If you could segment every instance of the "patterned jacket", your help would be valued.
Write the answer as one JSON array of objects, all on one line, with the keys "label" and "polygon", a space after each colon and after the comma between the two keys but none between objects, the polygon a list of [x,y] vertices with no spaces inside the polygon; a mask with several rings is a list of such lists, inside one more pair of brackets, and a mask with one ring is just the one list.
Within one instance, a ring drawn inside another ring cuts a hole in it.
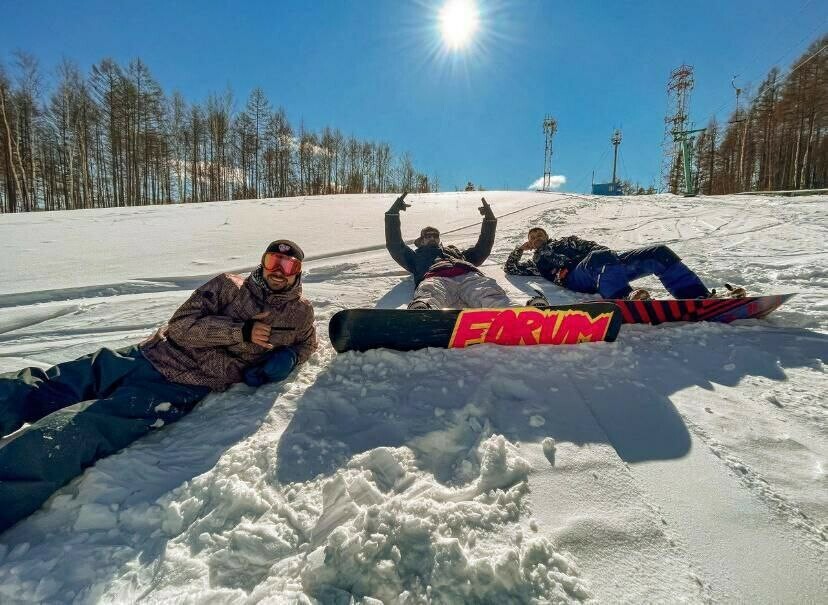
[{"label": "patterned jacket", "polygon": [[234,274],[221,274],[193,292],[190,297],[156,333],[140,345],[142,353],[163,376],[173,382],[204,386],[216,391],[223,391],[232,384],[243,380],[243,371],[249,366],[262,360],[270,351],[256,344],[243,341],[242,331],[245,321],[264,311],[272,311],[270,343],[276,347],[291,347],[297,354],[299,363],[305,362],[317,347],[313,308],[309,301],[301,296],[301,282],[285,292],[272,292],[263,284],[260,267],[246,279]]},{"label": "patterned jacket", "polygon": [[396,212],[386,212],[385,217],[385,230],[386,246],[393,259],[402,267],[414,275],[415,285],[420,283],[427,273],[447,269],[458,266],[464,267],[470,271],[478,272],[477,266],[483,263],[489,255],[493,246],[496,231],[497,219],[483,219],[481,227],[481,232],[475,245],[462,251],[454,246],[426,246],[413,249],[405,244],[401,234],[400,215]]},{"label": "patterned jacket", "polygon": [[519,246],[513,250],[505,262],[504,271],[510,275],[528,275],[541,276],[559,285],[563,285],[569,272],[591,252],[597,250],[604,250],[608,248],[592,241],[579,238],[575,235],[548,241],[544,246],[534,252],[532,260],[526,261],[520,260],[524,251]]}]

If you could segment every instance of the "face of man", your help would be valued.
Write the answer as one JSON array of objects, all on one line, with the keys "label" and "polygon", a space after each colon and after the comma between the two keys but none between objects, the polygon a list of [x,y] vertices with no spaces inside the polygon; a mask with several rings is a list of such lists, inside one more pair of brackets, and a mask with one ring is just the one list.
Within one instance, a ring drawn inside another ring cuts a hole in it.
[{"label": "face of man", "polygon": [[294,285],[303,266],[300,259],[284,254],[273,252],[266,252],[262,258],[262,275],[268,286],[273,291],[282,291],[287,289]]},{"label": "face of man", "polygon": [[440,242],[440,238],[439,233],[430,231],[428,231],[421,235],[421,241],[423,242],[423,246],[437,246]]},{"label": "face of man", "polygon": [[282,291],[287,289],[294,285],[298,276],[299,275],[291,275],[289,276],[284,274],[281,267],[278,264],[274,269],[270,270],[263,266],[263,276],[270,289],[274,291]]},{"label": "face of man", "polygon": [[537,250],[547,243],[549,239],[545,231],[541,229],[534,229],[529,232],[528,236],[528,240],[532,247]]}]

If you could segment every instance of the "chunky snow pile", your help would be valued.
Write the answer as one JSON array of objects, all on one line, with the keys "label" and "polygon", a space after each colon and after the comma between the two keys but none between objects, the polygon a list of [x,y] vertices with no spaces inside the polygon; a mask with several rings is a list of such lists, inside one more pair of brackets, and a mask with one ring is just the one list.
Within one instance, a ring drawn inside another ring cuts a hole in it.
[{"label": "chunky snow pile", "polygon": [[[336,355],[327,339],[327,321],[342,307],[401,307],[411,296],[414,282],[389,258],[383,243],[383,215],[394,195],[322,197],[0,216],[0,372],[64,361],[102,348],[135,344],[169,316],[193,289],[220,271],[250,271],[269,240],[290,236],[307,251],[303,288],[314,304],[321,344],[313,358],[284,382],[254,389],[241,384],[205,399],[188,415],[101,462],[55,494],[41,510],[0,536],[0,602],[373,603],[757,602],[815,602],[824,599],[828,518],[826,479],[828,384],[823,363],[828,352],[828,198],[646,196],[617,199],[554,193],[485,192],[500,222],[494,252],[482,268],[520,302],[540,287],[554,303],[589,299],[534,278],[504,276],[500,266],[531,225],[543,225],[553,236],[575,234],[622,250],[659,243],[669,244],[712,288],[731,281],[754,292],[799,294],[764,321],[624,327],[617,341],[565,347],[473,347],[465,350],[377,351]],[[479,192],[408,196],[413,205],[402,217],[404,237],[413,238],[425,224],[437,226],[445,242],[471,246],[479,233]],[[640,284],[663,296],[659,282],[649,277]]]}]

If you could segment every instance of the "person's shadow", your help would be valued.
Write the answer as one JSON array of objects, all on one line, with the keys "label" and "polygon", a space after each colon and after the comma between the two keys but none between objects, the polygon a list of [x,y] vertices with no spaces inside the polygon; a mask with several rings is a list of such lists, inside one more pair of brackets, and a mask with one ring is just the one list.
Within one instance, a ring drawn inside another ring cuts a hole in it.
[{"label": "person's shadow", "polygon": [[741,325],[703,324],[676,324],[657,326],[625,326],[616,342],[568,346],[502,347],[482,345],[460,350],[435,349],[404,353],[386,350],[339,354],[301,396],[295,413],[278,446],[277,478],[280,482],[301,481],[333,473],[355,455],[375,448],[409,446],[415,454],[419,466],[447,483],[466,480],[471,451],[493,431],[512,441],[538,441],[546,437],[577,444],[607,442],[627,463],[674,459],[688,454],[691,442],[687,428],[669,396],[694,385],[711,391],[714,384],[734,386],[747,376],[762,376],[773,380],[786,381],[785,369],[818,365],[828,351],[828,336],[799,329],[779,330],[750,319]]}]

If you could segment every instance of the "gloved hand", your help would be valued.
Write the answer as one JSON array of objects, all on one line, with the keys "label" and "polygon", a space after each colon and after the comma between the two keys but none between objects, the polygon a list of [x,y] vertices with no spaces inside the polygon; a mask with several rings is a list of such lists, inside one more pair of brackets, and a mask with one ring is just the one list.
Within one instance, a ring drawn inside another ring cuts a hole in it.
[{"label": "gloved hand", "polygon": [[479,212],[483,216],[485,220],[497,220],[490,206],[485,199],[486,198],[481,198],[482,206],[478,208]]},{"label": "gloved hand", "polygon": [[408,192],[404,192],[401,196],[396,199],[394,203],[391,207],[386,213],[399,213],[399,211],[404,211],[412,204],[406,204],[404,200]]},{"label": "gloved hand", "polygon": [[257,387],[270,382],[277,382],[286,378],[295,367],[298,359],[295,351],[287,346],[276,350],[268,355],[262,362],[246,369],[244,373],[244,381],[247,385]]}]

